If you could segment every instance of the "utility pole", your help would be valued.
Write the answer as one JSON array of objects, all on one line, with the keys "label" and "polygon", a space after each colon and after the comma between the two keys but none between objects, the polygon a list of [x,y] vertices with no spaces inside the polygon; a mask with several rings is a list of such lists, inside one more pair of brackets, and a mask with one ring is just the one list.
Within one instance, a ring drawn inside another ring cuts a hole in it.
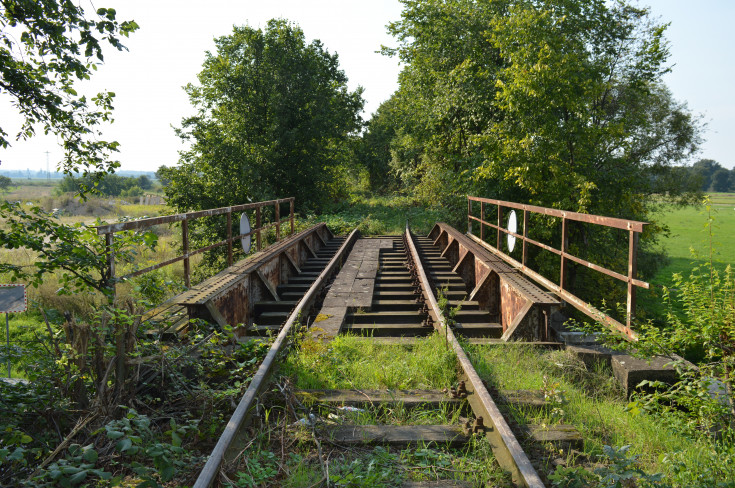
[{"label": "utility pole", "polygon": [[45,153],[47,157],[47,180],[50,180],[50,176],[49,161],[49,153],[48,149]]}]

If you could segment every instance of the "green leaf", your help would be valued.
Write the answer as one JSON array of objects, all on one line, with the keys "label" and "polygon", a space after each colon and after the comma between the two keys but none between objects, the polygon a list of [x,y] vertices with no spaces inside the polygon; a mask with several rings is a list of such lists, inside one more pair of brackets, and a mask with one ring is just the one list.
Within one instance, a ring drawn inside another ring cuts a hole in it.
[{"label": "green leaf", "polygon": [[125,452],[130,449],[132,445],[132,441],[128,438],[124,438],[117,443],[115,449],[121,452]]},{"label": "green leaf", "polygon": [[73,475],[69,480],[71,484],[76,484],[80,483],[87,477],[88,471],[84,470],[81,471]]},{"label": "green leaf", "polygon": [[90,448],[85,450],[83,456],[84,460],[90,463],[94,463],[97,461],[98,457],[98,453],[93,449]]},{"label": "green leaf", "polygon": [[124,433],[119,431],[113,430],[108,430],[107,433],[107,437],[111,440],[115,440],[120,438],[124,436]]}]

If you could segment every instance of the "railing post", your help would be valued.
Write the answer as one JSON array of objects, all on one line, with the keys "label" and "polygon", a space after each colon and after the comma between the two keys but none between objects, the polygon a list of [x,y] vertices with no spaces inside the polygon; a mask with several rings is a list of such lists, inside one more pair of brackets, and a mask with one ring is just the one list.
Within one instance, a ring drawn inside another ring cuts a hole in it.
[{"label": "railing post", "polygon": [[526,239],[527,235],[528,217],[528,211],[524,209],[523,216],[523,228],[522,259],[522,264],[525,268],[527,257],[527,246]]},{"label": "railing post", "polygon": [[275,210],[276,232],[276,242],[280,241],[280,207],[279,200],[276,200],[275,206]]},{"label": "railing post", "polygon": [[562,216],[562,234],[561,251],[560,274],[560,290],[564,290],[565,280],[566,254],[568,243],[568,230],[566,218]]},{"label": "railing post", "polygon": [[468,195],[467,200],[468,205],[467,216],[468,214],[467,221],[467,232],[468,234],[472,234],[472,227],[471,210],[471,205],[472,201],[470,197]]},{"label": "railing post", "polygon": [[293,198],[290,201],[290,233],[293,234],[294,232],[294,204],[295,202]]},{"label": "railing post", "polygon": [[256,243],[257,251],[261,251],[261,229],[262,223],[261,208],[259,205],[256,209],[256,229],[257,227],[256,236]]},{"label": "railing post", "polygon": [[497,207],[497,249],[501,251],[501,230],[500,230],[502,226],[502,206],[498,204]]},{"label": "railing post", "polygon": [[183,262],[184,270],[184,276],[185,286],[190,289],[190,263],[188,255],[189,249],[189,240],[188,223],[188,219],[186,218],[182,220],[182,243],[184,258]]},{"label": "railing post", "polygon": [[627,294],[627,327],[630,328],[636,311],[636,288],[631,280],[636,279],[637,269],[637,257],[638,233],[630,229],[629,234],[629,254],[628,271]]},{"label": "railing post", "polygon": [[105,234],[105,241],[107,262],[109,277],[108,285],[111,291],[111,302],[113,307],[116,299],[115,265],[114,248],[114,232],[109,232]]},{"label": "railing post", "polygon": [[227,246],[228,254],[228,266],[233,266],[233,253],[232,230],[232,213],[231,208],[228,208],[227,217],[227,236],[228,242]]},{"label": "railing post", "polygon": [[484,204],[481,200],[480,202],[480,238],[483,242],[484,240]]}]

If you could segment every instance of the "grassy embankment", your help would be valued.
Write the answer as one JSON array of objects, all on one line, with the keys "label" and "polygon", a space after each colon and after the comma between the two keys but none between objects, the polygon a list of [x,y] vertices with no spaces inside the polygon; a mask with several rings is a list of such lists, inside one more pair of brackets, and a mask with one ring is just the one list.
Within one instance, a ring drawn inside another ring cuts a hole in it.
[{"label": "grassy embankment", "polygon": [[482,378],[494,389],[521,390],[543,390],[550,404],[549,408],[509,407],[503,408],[521,425],[532,423],[546,425],[558,423],[574,425],[583,436],[584,446],[580,451],[559,449],[547,459],[552,462],[544,468],[550,471],[554,464],[570,466],[579,465],[595,468],[604,445],[618,447],[629,445],[631,454],[638,456],[644,470],[649,473],[663,473],[666,480],[674,486],[707,486],[707,479],[714,485],[735,479],[735,446],[704,435],[696,436],[688,435],[674,417],[651,415],[628,409],[628,401],[608,368],[600,364],[588,367],[572,353],[565,351],[551,351],[528,346],[510,345],[505,346],[468,346],[469,355]]}]

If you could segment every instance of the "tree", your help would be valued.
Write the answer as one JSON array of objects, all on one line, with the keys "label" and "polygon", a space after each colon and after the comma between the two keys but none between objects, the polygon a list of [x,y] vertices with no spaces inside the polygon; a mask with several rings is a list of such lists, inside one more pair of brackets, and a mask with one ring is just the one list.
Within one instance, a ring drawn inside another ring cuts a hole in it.
[{"label": "tree", "polygon": [[280,197],[294,196],[301,211],[318,209],[334,194],[338,169],[346,157],[348,136],[360,127],[361,89],[351,92],[347,89],[347,78],[339,68],[337,55],[328,53],[319,41],[306,43],[302,29],[284,20],[270,20],[265,30],[235,26],[232,34],[215,39],[216,53],[207,52],[198,86],[189,85],[185,88],[198,114],[183,120],[179,135],[192,143],[191,149],[183,153],[179,167],[160,168],[160,178],[170,181],[165,190],[169,203],[181,210],[209,208]]},{"label": "tree", "polygon": [[[110,120],[114,93],[100,93],[90,99],[76,92],[75,82],[88,79],[98,63],[103,60],[102,41],[119,50],[125,49],[120,40],[120,36],[126,37],[139,27],[134,21],[117,22],[115,9],[97,8],[95,20],[88,18],[82,7],[72,0],[49,0],[41,2],[18,0],[1,0],[0,5],[0,92],[9,95],[12,103],[24,119],[21,129],[15,136],[16,141],[33,137],[39,125],[45,134],[54,133],[61,141],[65,155],[60,167],[67,175],[81,171],[99,176],[117,168],[120,163],[108,160],[109,155],[117,150],[118,142],[100,140],[101,132],[95,127]],[[0,147],[6,148],[11,144],[8,133],[0,126]]]},{"label": "tree", "polygon": [[712,186],[714,173],[721,169],[723,169],[720,163],[711,159],[701,159],[694,163],[691,168],[692,176],[699,179],[702,191],[708,191]]},{"label": "tree", "polygon": [[713,191],[720,192],[725,192],[730,191],[733,186],[733,179],[730,171],[724,168],[720,168],[713,173],[712,178],[712,183],[711,187]]},{"label": "tree", "polygon": [[6,176],[0,175],[0,193],[2,193],[8,191],[12,183],[12,179]]},{"label": "tree", "polygon": [[[676,102],[661,80],[668,69],[665,27],[649,20],[648,11],[625,3],[596,0],[535,0],[509,1],[463,0],[405,0],[401,21],[389,25],[400,44],[383,52],[399,55],[405,65],[396,97],[403,113],[411,117],[395,129],[391,165],[396,173],[411,175],[417,180],[416,191],[428,204],[455,205],[458,216],[464,211],[463,196],[468,193],[556,208],[640,220],[653,220],[653,211],[662,200],[648,197],[653,194],[665,194],[672,201],[691,201],[688,184],[673,167],[685,161],[698,148],[700,125],[683,104]],[[571,234],[587,244],[577,254],[598,263],[618,269],[617,258],[602,252],[608,234],[592,235],[576,225]],[[558,243],[560,230],[547,221],[544,238]],[[648,229],[641,244],[648,247],[660,224]]]}]

